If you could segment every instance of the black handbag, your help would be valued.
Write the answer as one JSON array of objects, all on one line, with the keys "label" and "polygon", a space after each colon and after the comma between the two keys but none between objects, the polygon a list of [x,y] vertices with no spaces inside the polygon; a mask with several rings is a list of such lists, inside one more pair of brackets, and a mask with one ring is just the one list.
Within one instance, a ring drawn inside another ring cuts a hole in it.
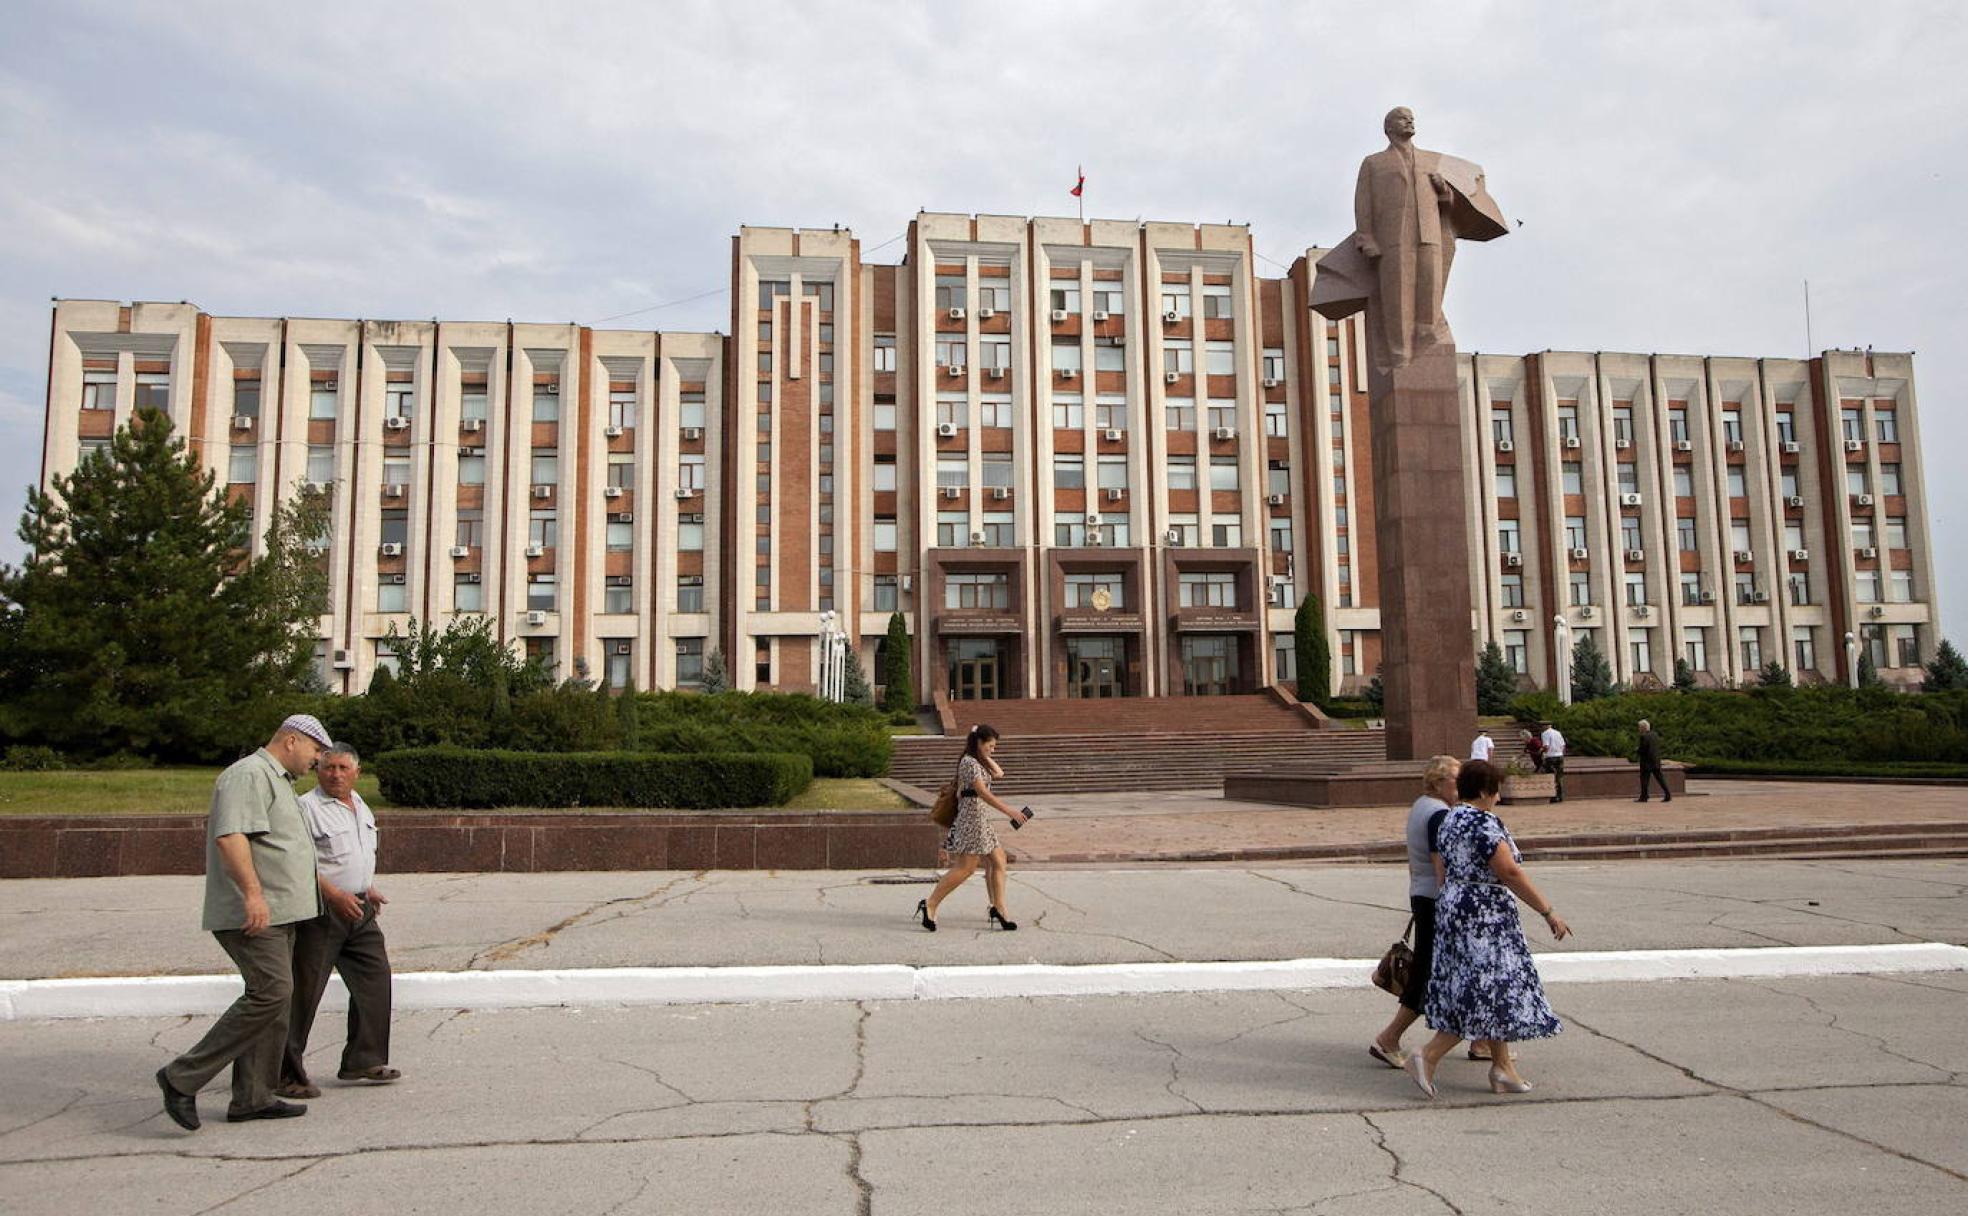
[{"label": "black handbag", "polygon": [[1409,943],[1414,927],[1414,919],[1412,915],[1401,937],[1390,946],[1374,970],[1372,982],[1375,986],[1397,997],[1403,994],[1409,982],[1414,962],[1414,953]]}]

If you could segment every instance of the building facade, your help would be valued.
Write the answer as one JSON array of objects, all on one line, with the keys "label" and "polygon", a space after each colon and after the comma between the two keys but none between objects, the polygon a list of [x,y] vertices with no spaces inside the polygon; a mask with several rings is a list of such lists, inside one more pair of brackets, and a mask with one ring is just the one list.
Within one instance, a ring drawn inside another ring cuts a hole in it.
[{"label": "building facade", "polygon": [[[908,620],[919,699],[1216,695],[1293,681],[1293,617],[1305,596],[1322,600],[1339,690],[1359,689],[1379,663],[1378,615],[1363,332],[1307,308],[1313,249],[1281,277],[1260,276],[1247,227],[920,214],[898,265],[864,265],[851,232],[743,228],[733,240],[730,336],[502,323],[223,318],[186,305],[60,300],[53,311],[44,483],[142,406],[162,408],[263,530],[276,504],[306,482],[330,489],[334,523],[323,553],[332,587],[317,654],[328,687],[357,692],[386,663],[390,628],[483,612],[498,635],[574,674],[641,687],[692,687],[720,648],[736,688],[813,689],[824,620],[838,623],[876,677],[890,614]],[[1529,685],[1555,680],[1554,619],[1597,641],[1621,681],[1668,684],[1680,659],[1707,685],[1746,684],[1773,659],[1805,681],[1846,679],[1848,633],[1889,682],[1912,682],[1939,642],[1910,356],[1834,350],[1808,360],[1565,352],[1461,356],[1475,646],[1495,639]]]}]

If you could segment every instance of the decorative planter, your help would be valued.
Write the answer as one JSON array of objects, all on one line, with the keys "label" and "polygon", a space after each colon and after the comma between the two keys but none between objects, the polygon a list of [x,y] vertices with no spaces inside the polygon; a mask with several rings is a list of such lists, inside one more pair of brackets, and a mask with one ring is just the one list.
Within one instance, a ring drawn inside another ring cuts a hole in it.
[{"label": "decorative planter", "polygon": [[1523,775],[1506,775],[1501,786],[1501,799],[1504,804],[1516,804],[1536,801],[1549,802],[1556,797],[1556,775],[1549,773],[1534,773]]}]

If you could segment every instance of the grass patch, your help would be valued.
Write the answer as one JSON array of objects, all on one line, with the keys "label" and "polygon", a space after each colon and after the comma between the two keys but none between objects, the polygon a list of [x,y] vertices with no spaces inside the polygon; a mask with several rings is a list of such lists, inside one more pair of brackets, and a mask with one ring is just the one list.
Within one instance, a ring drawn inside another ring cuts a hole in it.
[{"label": "grass patch", "polygon": [[896,725],[892,724],[887,727],[887,732],[891,737],[902,736],[920,736],[928,733],[920,724],[904,725]]},{"label": "grass patch", "polygon": [[[0,772],[0,815],[25,816],[205,814],[209,808],[213,787],[221,767],[198,767],[94,771]],[[386,808],[372,775],[364,774],[358,781],[357,790],[373,807]],[[316,785],[311,775],[295,783],[296,793],[305,793]]]},{"label": "grass patch", "polygon": [[807,789],[786,803],[782,809],[799,811],[812,810],[880,811],[911,809],[911,804],[874,778],[817,778]]}]

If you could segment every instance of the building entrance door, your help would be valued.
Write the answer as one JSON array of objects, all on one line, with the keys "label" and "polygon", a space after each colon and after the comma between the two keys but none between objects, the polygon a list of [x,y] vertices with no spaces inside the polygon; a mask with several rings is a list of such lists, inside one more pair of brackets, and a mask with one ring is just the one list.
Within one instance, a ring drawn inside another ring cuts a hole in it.
[{"label": "building entrance door", "polygon": [[954,700],[993,700],[1001,697],[1001,655],[999,645],[993,640],[967,639],[951,643],[949,655],[949,695]]},{"label": "building entrance door", "polygon": [[1067,694],[1069,698],[1113,698],[1127,695],[1124,641],[1119,638],[1090,638],[1070,638],[1067,643],[1068,661]]},{"label": "building entrance door", "polygon": [[1224,636],[1193,636],[1182,639],[1184,694],[1195,696],[1223,696],[1233,694],[1239,677],[1238,652],[1235,638]]}]

